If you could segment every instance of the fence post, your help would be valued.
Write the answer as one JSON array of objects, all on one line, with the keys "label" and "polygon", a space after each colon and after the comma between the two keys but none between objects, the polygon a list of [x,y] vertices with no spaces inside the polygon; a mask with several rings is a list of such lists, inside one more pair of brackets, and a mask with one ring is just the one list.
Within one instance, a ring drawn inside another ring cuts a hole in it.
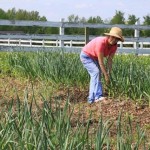
[{"label": "fence post", "polygon": [[[136,41],[134,44],[134,48],[136,49],[136,55],[138,55],[139,51],[139,38],[140,30],[139,29],[135,29],[134,36],[137,40]],[[140,21],[139,20],[134,24],[136,25],[140,25]]]},{"label": "fence post", "polygon": [[85,43],[86,45],[89,41],[89,27],[85,27]]},{"label": "fence post", "polygon": [[[64,35],[64,27],[61,26],[59,29],[59,35]],[[61,40],[59,42],[59,47],[64,47],[64,42],[65,41]],[[64,18],[62,18],[61,20],[62,24],[64,22]]]},{"label": "fence post", "polygon": [[8,40],[8,46],[10,46],[10,37]]},{"label": "fence post", "polygon": [[32,39],[30,39],[30,47],[32,47]]},{"label": "fence post", "polygon": [[21,39],[19,39],[19,46],[21,46]]}]

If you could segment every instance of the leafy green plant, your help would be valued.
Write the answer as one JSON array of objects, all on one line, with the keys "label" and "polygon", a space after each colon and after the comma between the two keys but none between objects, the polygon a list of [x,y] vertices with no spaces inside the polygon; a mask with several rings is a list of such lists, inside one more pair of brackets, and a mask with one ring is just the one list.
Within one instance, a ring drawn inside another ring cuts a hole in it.
[{"label": "leafy green plant", "polygon": [[[53,84],[61,85],[74,86],[82,87],[87,89],[89,82],[89,77],[86,71],[83,67],[80,61],[78,54],[70,53],[66,53],[62,51],[60,52],[22,52],[16,53],[18,52],[9,53],[7,58],[5,57],[6,60],[2,64],[10,67],[11,74],[17,76],[23,76],[32,80],[38,79],[39,80],[44,80],[49,82]],[[111,76],[111,82],[107,90],[110,96],[120,96],[118,95],[129,97],[133,99],[145,100],[149,101],[150,91],[149,84],[150,86],[150,69],[149,65],[150,61],[150,56],[122,55],[117,55],[114,60],[113,66],[113,70]],[[102,80],[103,84],[105,82]],[[8,64],[5,63],[8,62]]]},{"label": "leafy green plant", "polygon": [[[66,100],[65,106],[62,109],[61,104],[61,100],[56,98],[53,102],[51,99],[47,100],[44,96],[41,96],[43,102],[43,106],[36,105],[36,98],[33,91],[32,99],[29,103],[28,89],[26,89],[23,101],[18,96],[9,103],[7,105],[5,111],[0,111],[0,116],[1,120],[0,127],[0,149],[40,149],[38,150],[45,149],[62,149],[66,150],[79,149],[94,149],[98,150],[104,148],[109,150],[113,148],[118,150],[123,149],[138,149],[142,147],[146,149],[148,146],[146,145],[147,141],[146,132],[141,129],[138,125],[133,134],[132,122],[129,116],[125,126],[121,119],[122,114],[118,115],[118,120],[116,125],[113,121],[109,120],[104,120],[100,115],[99,122],[95,128],[95,132],[91,134],[92,124],[91,125],[92,117],[92,112],[86,124],[78,119],[76,119],[76,124],[72,125],[74,119],[73,115],[74,107],[70,108],[69,96]],[[114,124],[116,127],[116,134],[114,138],[117,140],[112,144],[112,137],[110,133]],[[33,105],[36,106],[33,110]]]}]

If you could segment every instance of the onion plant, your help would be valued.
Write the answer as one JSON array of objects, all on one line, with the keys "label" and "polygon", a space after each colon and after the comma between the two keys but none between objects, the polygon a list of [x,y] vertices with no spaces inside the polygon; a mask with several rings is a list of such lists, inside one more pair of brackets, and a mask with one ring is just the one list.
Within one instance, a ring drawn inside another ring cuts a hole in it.
[{"label": "onion plant", "polygon": [[[86,71],[83,67],[81,63],[79,58],[79,54],[65,53],[62,51],[60,52],[30,52],[8,53],[8,61],[12,72],[16,75],[23,76],[27,77],[31,79],[36,79],[45,80],[55,84],[71,85],[73,86],[77,85],[78,87],[82,86],[82,87],[87,89],[89,82],[89,77]],[[148,56],[123,55],[122,55],[118,55],[114,58],[113,69],[111,76],[111,82],[107,90],[110,96],[120,96],[118,95],[129,97],[133,99],[144,99],[149,100],[150,94],[150,57]],[[106,82],[102,81],[104,84]]]},{"label": "onion plant", "polygon": [[[113,69],[112,78],[109,90],[115,95],[117,95],[121,94],[125,96],[129,97],[133,99],[149,99],[148,95],[150,95],[150,87],[149,89],[150,83],[150,64],[149,66],[150,61],[150,57],[139,56],[129,55],[118,55],[114,61]],[[147,92],[147,96],[146,94]]]},{"label": "onion plant", "polygon": [[[138,125],[133,134],[131,122],[130,118],[124,123],[121,119],[121,113],[118,117],[117,124],[111,120],[104,120],[100,114],[99,118],[99,122],[96,127],[91,124],[92,118],[92,112],[86,123],[81,121],[80,116],[75,118],[73,115],[74,111],[73,105],[70,110],[69,96],[66,100],[65,106],[61,108],[61,99],[47,99],[41,95],[43,105],[41,106],[36,104],[36,98],[33,94],[30,101],[29,99],[28,92],[26,89],[24,96],[24,99],[20,99],[18,96],[5,106],[0,112],[0,116],[1,120],[0,125],[0,149],[23,149],[30,150],[53,149],[51,150],[60,149],[66,150],[81,149],[87,149],[91,150],[93,149],[97,150],[104,149],[110,150],[111,149],[121,150],[132,149],[140,149],[138,148],[146,149],[150,148],[150,146],[145,144],[149,143],[145,132]],[[111,136],[111,131],[114,130],[114,126],[117,130],[115,136]],[[95,131],[91,133],[93,126]],[[33,110],[33,103],[36,107]]]},{"label": "onion plant", "polygon": [[43,80],[48,80],[51,82],[59,84],[60,83],[65,84],[72,84],[70,85],[77,84],[84,84],[86,81],[88,77],[82,66],[82,65],[79,60],[79,55],[73,54],[67,54],[63,52],[39,52],[35,53],[29,52],[30,53],[23,52],[25,53],[9,53],[9,63],[12,68],[14,68],[14,72],[18,74],[18,73],[27,77],[29,77],[33,79],[38,78],[42,79]]}]

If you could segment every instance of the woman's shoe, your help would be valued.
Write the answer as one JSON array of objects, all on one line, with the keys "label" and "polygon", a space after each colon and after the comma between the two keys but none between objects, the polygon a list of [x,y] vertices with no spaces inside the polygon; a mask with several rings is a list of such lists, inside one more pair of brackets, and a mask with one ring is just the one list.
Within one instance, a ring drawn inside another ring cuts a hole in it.
[{"label": "woman's shoe", "polygon": [[96,103],[99,102],[103,103],[101,104],[106,104],[106,105],[111,103],[111,100],[107,100],[106,97],[100,97],[99,99],[95,100]]},{"label": "woman's shoe", "polygon": [[95,100],[96,103],[100,101],[105,101],[107,99],[105,97],[101,97]]}]

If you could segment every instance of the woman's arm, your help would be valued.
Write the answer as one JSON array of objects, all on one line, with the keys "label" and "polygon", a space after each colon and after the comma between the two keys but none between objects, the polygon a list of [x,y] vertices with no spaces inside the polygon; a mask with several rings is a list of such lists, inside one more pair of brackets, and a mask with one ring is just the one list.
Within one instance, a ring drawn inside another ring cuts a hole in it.
[{"label": "woman's arm", "polygon": [[109,83],[109,78],[108,73],[104,64],[104,56],[102,52],[101,51],[98,57],[98,60],[101,70],[104,75],[106,83]]},{"label": "woman's arm", "polygon": [[108,56],[107,63],[107,69],[108,67],[107,72],[109,74],[110,74],[112,69],[113,58],[115,54],[110,54],[112,55]]}]

